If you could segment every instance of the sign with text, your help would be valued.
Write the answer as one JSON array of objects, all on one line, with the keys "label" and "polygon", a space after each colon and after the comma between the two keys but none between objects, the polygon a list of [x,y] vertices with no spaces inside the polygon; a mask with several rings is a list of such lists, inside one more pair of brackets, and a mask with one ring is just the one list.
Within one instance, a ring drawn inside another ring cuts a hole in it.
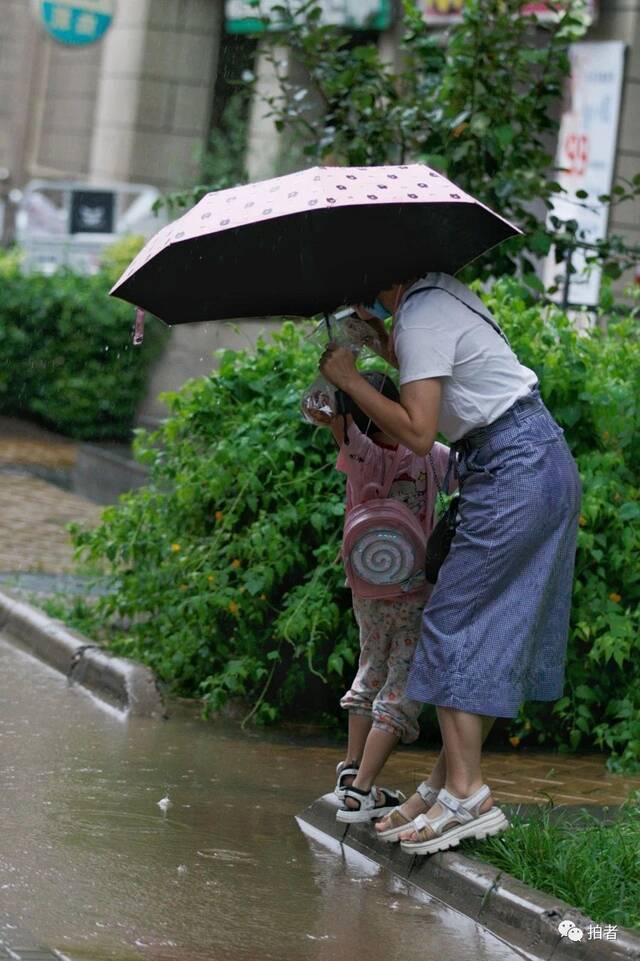
[{"label": "sign with text", "polygon": [[[460,22],[465,4],[465,0],[421,0],[426,21],[430,24],[437,25],[445,25]],[[557,15],[553,2],[545,2],[524,2],[521,9],[524,14],[535,14],[539,19],[544,20],[554,19]],[[585,5],[586,11],[593,19],[596,13],[596,0],[589,0]]]},{"label": "sign with text", "polygon": [[112,23],[115,11],[115,0],[33,0],[38,17],[49,34],[59,42],[66,45],[81,46],[95,42],[102,37]]},{"label": "sign with text", "polygon": [[[578,42],[570,47],[571,70],[566,107],[561,118],[555,166],[560,168],[556,178],[565,191],[554,199],[551,214],[563,221],[575,220],[578,224],[579,238],[589,242],[605,239],[608,227],[609,205],[598,201],[598,197],[611,192],[615,163],[624,63],[624,42]],[[572,263],[575,273],[566,278],[564,265],[556,265],[551,251],[545,266],[545,282],[547,286],[558,283],[561,289],[557,297],[575,305],[596,306],[598,302],[601,276],[600,269],[587,265],[585,252],[578,248],[572,255]],[[583,190],[589,195],[587,199],[576,195]]]},{"label": "sign with text", "polygon": [[[318,4],[322,9],[321,23],[345,27],[355,30],[386,30],[391,24],[391,0],[318,0]],[[270,17],[272,21],[268,28],[278,30],[278,15],[273,11],[275,6],[286,6],[284,0],[227,0],[225,7],[226,29],[228,33],[241,33],[261,31],[266,28],[260,17]],[[306,0],[289,0],[288,4],[292,12],[303,6]]]}]

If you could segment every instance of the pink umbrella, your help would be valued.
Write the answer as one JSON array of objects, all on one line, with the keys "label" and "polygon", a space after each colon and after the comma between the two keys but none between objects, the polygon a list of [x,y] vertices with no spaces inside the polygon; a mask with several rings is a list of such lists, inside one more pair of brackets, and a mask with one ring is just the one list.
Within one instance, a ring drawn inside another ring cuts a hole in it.
[{"label": "pink umbrella", "polygon": [[425,164],[363,167],[317,167],[261,182],[210,193],[182,217],[160,230],[144,247],[110,292],[155,314],[169,324],[275,315],[308,316],[328,312],[343,304],[369,302],[379,290],[433,270],[453,273],[488,249],[519,233],[518,229]]}]

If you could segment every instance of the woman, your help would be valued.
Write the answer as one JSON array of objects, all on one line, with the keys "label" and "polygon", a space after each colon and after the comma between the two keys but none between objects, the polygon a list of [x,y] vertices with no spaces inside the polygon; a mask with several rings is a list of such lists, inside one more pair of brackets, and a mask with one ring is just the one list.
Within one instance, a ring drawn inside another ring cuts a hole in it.
[{"label": "woman", "polygon": [[373,317],[394,313],[393,340],[386,355],[400,370],[400,403],[381,396],[357,371],[351,351],[330,345],[320,362],[323,375],[346,393],[387,433],[420,455],[431,449],[439,430],[456,451],[460,491],[459,521],[453,543],[423,617],[422,632],[408,680],[407,696],[436,706],[444,747],[431,776],[408,801],[376,826],[383,840],[401,840],[404,850],[425,854],[455,846],[463,837],[485,837],[509,825],[481,777],[481,746],[496,716],[515,717],[523,700],[555,700],[562,694],[580,495],[579,475],[562,433],[541,401],[535,373],[521,365],[481,300],[459,281],[445,274],[431,273],[416,282],[383,289],[367,315],[380,333],[384,327]]}]

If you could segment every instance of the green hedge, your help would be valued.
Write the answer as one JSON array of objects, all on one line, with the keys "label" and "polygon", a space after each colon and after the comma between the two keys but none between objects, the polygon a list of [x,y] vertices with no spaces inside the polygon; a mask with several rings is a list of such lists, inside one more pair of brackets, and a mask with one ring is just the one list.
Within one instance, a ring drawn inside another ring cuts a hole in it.
[{"label": "green hedge", "polygon": [[[75,535],[80,555],[88,562],[109,567],[116,591],[101,601],[82,626],[97,631],[114,616],[131,619],[131,629],[112,638],[113,649],[145,660],[181,694],[200,695],[215,708],[231,695],[249,696],[263,720],[294,712],[335,714],[335,702],[353,670],[358,643],[341,567],[335,561],[341,533],[343,482],[333,468],[335,453],[328,433],[301,422],[298,396],[314,375],[319,353],[304,340],[303,330],[288,323],[270,344],[260,343],[255,353],[225,351],[218,372],[190,383],[168,399],[171,415],[157,434],[138,436],[139,456],[151,469],[152,483],[105,512],[102,525],[93,533]],[[561,312],[529,305],[514,281],[498,283],[486,301],[506,329],[521,359],[539,372],[546,401],[565,430],[580,467],[584,489],[566,695],[556,706],[527,704],[510,732],[515,743],[554,744],[571,750],[585,744],[605,746],[629,764],[640,756],[640,674],[638,536],[639,411],[635,395],[640,378],[640,348],[632,316],[611,325],[608,337],[597,331],[580,336]]]},{"label": "green hedge", "polygon": [[[19,256],[0,252],[0,413],[32,418],[71,437],[83,440],[110,440],[129,439],[136,410],[144,395],[150,364],[157,355],[164,337],[160,323],[154,320],[149,323],[144,345],[134,349],[130,343],[134,308],[107,295],[122,265],[122,257],[110,257],[100,272],[89,277],[64,269],[51,276],[21,272]],[[136,248],[125,245],[125,261]]]}]

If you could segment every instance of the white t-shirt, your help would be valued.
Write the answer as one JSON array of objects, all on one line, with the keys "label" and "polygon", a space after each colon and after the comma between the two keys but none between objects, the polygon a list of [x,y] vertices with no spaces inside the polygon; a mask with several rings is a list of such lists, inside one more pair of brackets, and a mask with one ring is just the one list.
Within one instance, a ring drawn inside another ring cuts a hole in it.
[{"label": "white t-shirt", "polygon": [[[394,345],[399,364],[401,385],[418,380],[436,378],[442,379],[442,398],[438,429],[452,443],[475,429],[491,424],[518,399],[526,395],[539,379],[533,371],[523,366],[503,338],[481,316],[466,308],[465,303],[486,316],[491,316],[482,301],[463,284],[451,276],[441,273],[429,273],[405,292],[396,313],[394,328]],[[438,286],[445,290],[428,290],[408,296],[415,289]]]}]

